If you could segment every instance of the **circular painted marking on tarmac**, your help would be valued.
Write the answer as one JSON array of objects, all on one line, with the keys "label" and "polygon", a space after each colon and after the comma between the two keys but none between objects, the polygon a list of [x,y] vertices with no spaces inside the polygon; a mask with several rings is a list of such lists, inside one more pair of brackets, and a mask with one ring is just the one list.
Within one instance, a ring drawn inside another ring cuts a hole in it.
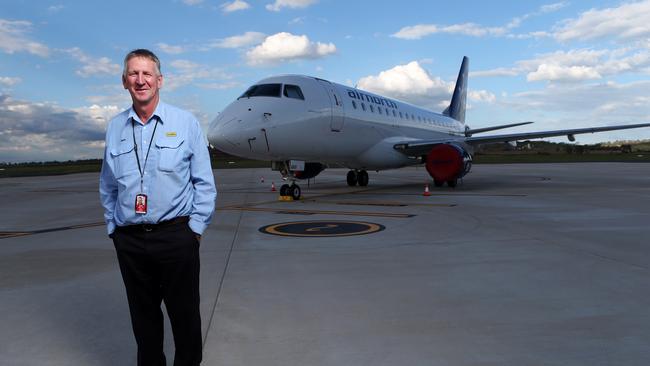
[{"label": "circular painted marking on tarmac", "polygon": [[344,236],[363,235],[373,233],[384,230],[385,226],[379,224],[366,222],[354,221],[299,221],[297,222],[290,222],[280,223],[264,226],[259,229],[260,232],[273,235],[297,237],[337,237]]}]

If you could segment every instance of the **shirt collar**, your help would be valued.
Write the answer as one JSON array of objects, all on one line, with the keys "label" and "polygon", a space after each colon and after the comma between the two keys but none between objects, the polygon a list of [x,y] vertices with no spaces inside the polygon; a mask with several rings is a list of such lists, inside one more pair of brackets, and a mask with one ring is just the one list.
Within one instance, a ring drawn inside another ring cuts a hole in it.
[{"label": "shirt collar", "polygon": [[[166,111],[165,104],[159,100],[158,104],[152,115],[150,119],[151,120],[156,117],[161,124],[166,120]],[[139,117],[135,111],[132,104],[128,111],[128,116],[127,121],[131,121],[131,118],[138,123],[143,124]]]}]

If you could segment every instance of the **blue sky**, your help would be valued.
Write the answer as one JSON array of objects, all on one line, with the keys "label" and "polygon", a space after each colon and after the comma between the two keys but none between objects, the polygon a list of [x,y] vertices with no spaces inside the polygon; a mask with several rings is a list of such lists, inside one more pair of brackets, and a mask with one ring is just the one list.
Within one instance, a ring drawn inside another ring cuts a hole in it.
[{"label": "blue sky", "polygon": [[[161,97],[166,101],[192,111],[205,127],[227,105],[255,81],[274,74],[293,73],[312,75],[361,88],[441,111],[448,101],[463,55],[470,57],[469,106],[466,122],[472,127],[532,120],[535,124],[511,130],[520,131],[650,122],[650,1],[476,1],[454,2],[409,1],[400,2],[312,0],[219,1],[203,0],[115,1],[23,1],[4,2],[0,16],[0,162],[64,160],[102,157],[104,131],[109,118],[131,105],[129,95],[121,86],[122,57],[133,48],[149,48],[160,56],[165,82]],[[650,129],[577,136],[580,143],[627,139],[650,139]]]}]

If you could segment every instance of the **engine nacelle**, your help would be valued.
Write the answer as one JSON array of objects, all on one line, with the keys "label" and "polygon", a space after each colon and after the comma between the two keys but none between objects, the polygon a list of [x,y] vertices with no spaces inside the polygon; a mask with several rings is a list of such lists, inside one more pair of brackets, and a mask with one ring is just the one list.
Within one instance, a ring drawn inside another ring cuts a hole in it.
[{"label": "engine nacelle", "polygon": [[470,171],[472,163],[472,157],[466,150],[459,146],[454,144],[441,144],[433,147],[426,157],[426,168],[428,172],[435,181],[443,182],[455,180],[461,178]]},{"label": "engine nacelle", "polygon": [[304,164],[304,170],[300,171],[297,170],[288,172],[292,175],[297,179],[310,179],[316,176],[326,168],[325,164],[314,162],[308,162]]}]

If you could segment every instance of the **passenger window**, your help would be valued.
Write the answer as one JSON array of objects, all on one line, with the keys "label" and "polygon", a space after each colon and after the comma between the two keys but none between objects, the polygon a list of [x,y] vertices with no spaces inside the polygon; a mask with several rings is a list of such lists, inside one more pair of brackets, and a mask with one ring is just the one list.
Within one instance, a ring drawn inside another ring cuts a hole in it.
[{"label": "passenger window", "polygon": [[285,84],[284,89],[284,96],[290,98],[303,100],[305,99],[303,94],[301,90],[297,85],[293,85]]},{"label": "passenger window", "polygon": [[353,100],[352,99],[352,104],[354,109],[357,109],[357,105],[355,101]]},{"label": "passenger window", "polygon": [[362,102],[361,104],[363,111],[366,111],[366,108],[365,103]]},{"label": "passenger window", "polygon": [[399,116],[402,120],[403,119],[403,115],[401,111],[399,112]]},{"label": "passenger window", "polygon": [[374,106],[373,105],[369,105],[371,112],[375,113],[374,112]]},{"label": "passenger window", "polygon": [[378,107],[378,113],[381,114],[382,114],[382,108],[380,107]]},{"label": "passenger window", "polygon": [[397,117],[397,114],[395,110],[392,111],[394,117]]},{"label": "passenger window", "polygon": [[257,84],[259,85],[254,85],[250,87],[247,91],[238,98],[263,97],[280,97],[281,89],[281,84]]}]

